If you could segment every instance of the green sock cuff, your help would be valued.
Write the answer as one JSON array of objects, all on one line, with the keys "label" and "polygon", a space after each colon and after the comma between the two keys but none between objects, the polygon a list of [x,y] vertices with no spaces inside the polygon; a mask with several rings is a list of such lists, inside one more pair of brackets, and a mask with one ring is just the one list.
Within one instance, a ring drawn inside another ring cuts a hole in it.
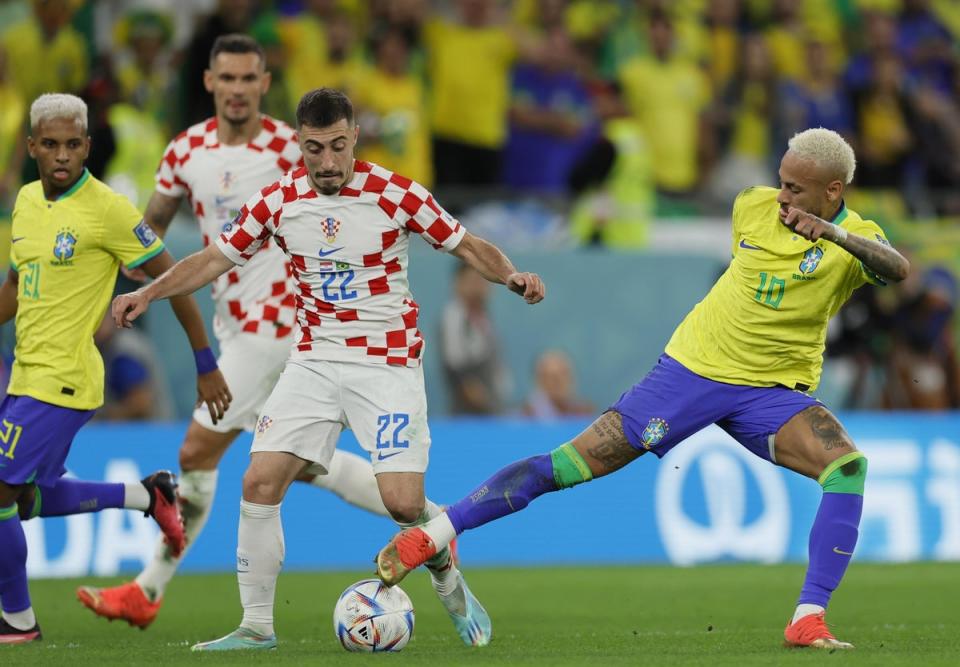
[{"label": "green sock cuff", "polygon": [[8,507],[0,507],[0,521],[8,520],[18,515],[18,507],[15,502],[14,504]]},{"label": "green sock cuff", "polygon": [[818,479],[824,492],[863,495],[868,463],[862,452],[857,451],[840,457],[827,466]]},{"label": "green sock cuff", "polygon": [[565,443],[550,453],[555,483],[559,489],[565,489],[593,479],[593,475],[587,463],[575,448],[569,443]]},{"label": "green sock cuff", "polygon": [[27,520],[35,518],[40,515],[41,511],[41,503],[42,499],[40,487],[34,486],[34,502]]}]

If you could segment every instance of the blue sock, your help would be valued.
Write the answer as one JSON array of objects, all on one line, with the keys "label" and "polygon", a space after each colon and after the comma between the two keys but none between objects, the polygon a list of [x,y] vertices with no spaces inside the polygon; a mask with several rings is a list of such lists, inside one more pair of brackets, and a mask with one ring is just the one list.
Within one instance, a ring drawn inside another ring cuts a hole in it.
[{"label": "blue sock", "polygon": [[0,604],[3,610],[10,613],[26,610],[31,606],[27,583],[26,563],[27,559],[27,547],[24,533],[18,514],[16,504],[0,509],[0,559]]},{"label": "blue sock", "polygon": [[120,483],[95,482],[62,477],[52,486],[37,486],[33,510],[29,516],[37,516],[36,506],[39,502],[39,516],[44,517],[69,515],[94,512],[109,508],[124,508],[125,485]]},{"label": "blue sock", "polygon": [[858,528],[862,511],[863,496],[855,493],[830,493],[824,492],[812,527],[809,540],[809,565],[799,599],[797,604],[815,604],[826,608],[832,593],[840,583],[852,556],[858,537]]},{"label": "blue sock", "polygon": [[558,490],[554,475],[551,454],[544,454],[515,462],[501,469],[462,500],[446,508],[446,512],[454,528],[458,534],[523,509],[534,499],[545,493]]}]

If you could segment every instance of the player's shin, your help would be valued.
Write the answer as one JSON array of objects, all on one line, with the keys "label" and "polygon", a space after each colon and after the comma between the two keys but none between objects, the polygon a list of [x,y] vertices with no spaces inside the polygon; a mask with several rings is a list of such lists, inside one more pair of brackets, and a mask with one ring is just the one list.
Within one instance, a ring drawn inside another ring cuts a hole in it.
[{"label": "player's shin", "polygon": [[820,476],[819,481],[823,488],[822,499],[810,533],[809,544],[809,565],[793,621],[808,614],[821,612],[826,608],[832,593],[838,586],[851,559],[858,537],[858,529],[862,511],[863,493],[868,461],[861,452],[852,452],[831,463]]},{"label": "player's shin", "polygon": [[545,493],[562,490],[591,480],[593,476],[587,463],[569,442],[547,454],[539,455],[510,464],[496,473],[467,496],[446,509],[445,515],[436,518],[423,526],[424,532],[431,537],[438,548],[446,545],[457,535],[468,529],[472,529],[523,509],[534,499]]},{"label": "player's shin", "polygon": [[27,548],[26,540],[18,513],[16,504],[8,507],[0,507],[0,572],[0,604],[3,610],[3,618],[17,630],[27,630],[33,627],[36,623],[29,596],[27,574],[26,570]]},{"label": "player's shin", "polygon": [[244,612],[241,627],[250,630],[263,637],[273,636],[273,613],[276,582],[282,566],[285,548],[280,513],[280,505],[263,505],[242,500],[238,533],[237,568],[240,597]]},{"label": "player's shin", "polygon": [[27,508],[21,502],[20,515],[24,518],[62,516],[93,512],[111,508],[128,508],[146,510],[149,505],[149,495],[140,483],[129,484],[88,481],[62,477],[54,485],[37,485]]},{"label": "player's shin", "polygon": [[193,470],[181,472],[179,476],[178,498],[183,519],[187,547],[179,557],[173,556],[169,546],[162,536],[158,538],[153,558],[144,570],[135,578],[137,583],[151,601],[156,601],[163,596],[165,588],[174,575],[186,552],[198,537],[208,519],[216,491],[218,475],[218,470]]}]

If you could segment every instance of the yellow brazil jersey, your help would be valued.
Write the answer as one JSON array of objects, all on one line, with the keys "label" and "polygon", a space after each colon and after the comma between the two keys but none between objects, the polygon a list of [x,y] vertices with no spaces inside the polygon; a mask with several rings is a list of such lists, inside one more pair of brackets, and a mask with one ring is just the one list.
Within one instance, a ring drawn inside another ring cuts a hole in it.
[{"label": "yellow brazil jersey", "polygon": [[18,194],[13,213],[10,264],[19,277],[15,357],[7,393],[27,396],[59,406],[76,409],[94,409],[103,403],[104,365],[92,337],[103,318],[112,296],[120,262],[134,268],[163,251],[164,247],[129,200],[115,192],[85,171],[75,186],[55,200],[46,200],[39,180],[25,185]]},{"label": "yellow brazil jersey", "polygon": [[[813,243],[790,231],[778,218],[777,188],[755,187],[742,191],[733,205],[732,262],[705,298],[691,311],[675,331],[665,352],[695,373],[717,381],[742,385],[765,386],[783,385],[792,388],[815,390],[820,378],[827,323],[856,288],[867,282],[884,284],[847,251],[824,239]],[[879,226],[843,206],[833,221],[852,234],[887,242]]]}]

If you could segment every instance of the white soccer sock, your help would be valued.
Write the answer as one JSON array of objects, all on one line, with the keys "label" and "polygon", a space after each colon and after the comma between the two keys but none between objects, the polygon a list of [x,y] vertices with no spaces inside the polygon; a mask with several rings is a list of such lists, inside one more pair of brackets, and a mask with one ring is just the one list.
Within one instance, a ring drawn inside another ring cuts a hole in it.
[{"label": "white soccer sock", "polygon": [[149,492],[145,486],[139,481],[134,483],[125,483],[124,508],[140,510],[145,512],[149,509],[151,500]]},{"label": "white soccer sock", "polygon": [[[457,588],[459,571],[452,561],[452,554],[448,546],[450,540],[443,542],[434,542],[438,548],[437,554],[424,564],[431,574],[431,581],[435,590],[442,598],[454,592]],[[417,526],[421,528],[446,515],[442,509],[429,499],[425,499],[425,509],[419,519],[411,524],[399,524],[405,528]]]},{"label": "white soccer sock", "polygon": [[449,545],[457,536],[456,531],[446,512],[443,512],[420,527],[432,540],[434,544],[438,547]]},{"label": "white soccer sock", "polygon": [[241,602],[244,610],[241,626],[263,636],[274,635],[273,616],[276,584],[284,559],[284,541],[279,505],[263,505],[242,500],[238,532],[237,569]]},{"label": "white soccer sock", "polygon": [[808,615],[820,613],[824,611],[824,607],[815,604],[805,603],[797,605],[791,624],[796,622],[801,618]]},{"label": "white soccer sock", "polygon": [[181,557],[173,557],[161,534],[158,539],[153,559],[137,577],[136,582],[151,601],[155,601],[163,596],[166,586],[173,577],[180,563],[199,535],[208,519],[215,494],[218,477],[218,470],[197,470],[180,472],[178,492],[184,523],[184,530],[186,538],[186,547]]},{"label": "white soccer sock", "polygon": [[26,609],[16,612],[11,612],[3,611],[2,616],[10,625],[16,629],[25,631],[33,628],[37,624],[35,614],[31,606]]},{"label": "white soccer sock", "polygon": [[336,449],[329,465],[329,474],[315,476],[310,483],[316,487],[329,490],[348,503],[378,515],[389,516],[381,498],[371,462],[355,454]]}]

